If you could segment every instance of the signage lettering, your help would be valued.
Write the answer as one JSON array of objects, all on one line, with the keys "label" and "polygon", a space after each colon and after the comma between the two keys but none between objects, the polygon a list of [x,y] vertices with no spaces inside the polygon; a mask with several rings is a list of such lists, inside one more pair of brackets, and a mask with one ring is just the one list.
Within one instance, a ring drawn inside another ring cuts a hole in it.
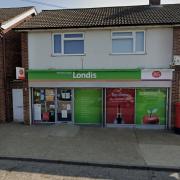
[{"label": "signage lettering", "polygon": [[95,79],[96,77],[96,73],[89,72],[85,73],[81,73],[77,72],[79,73],[73,72],[73,79]]}]

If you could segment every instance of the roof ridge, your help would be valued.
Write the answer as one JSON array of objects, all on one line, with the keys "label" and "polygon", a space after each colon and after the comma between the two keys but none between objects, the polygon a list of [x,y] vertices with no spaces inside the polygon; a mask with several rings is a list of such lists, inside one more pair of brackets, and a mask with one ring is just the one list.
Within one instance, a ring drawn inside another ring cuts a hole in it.
[{"label": "roof ridge", "polygon": [[134,5],[128,6],[111,6],[99,7],[95,7],[81,8],[73,8],[61,9],[57,9],[43,10],[41,11],[59,11],[63,10],[61,11],[66,10],[79,10],[94,9],[98,9],[109,8],[113,8],[128,7],[135,7],[146,6],[150,6],[147,4],[145,5],[136,5],[132,6]]},{"label": "roof ridge", "polygon": [[[123,7],[121,8],[130,7],[145,7],[145,6],[149,7],[151,5],[147,4],[143,4],[145,5],[136,5],[122,6],[106,6],[102,7],[104,6],[100,7],[95,7],[81,8],[69,8],[65,9],[67,8],[59,9],[54,9],[42,10],[42,12],[47,11],[58,11],[73,10],[83,10],[92,9],[96,9],[111,8],[119,8]],[[161,4],[161,6],[165,6],[176,5],[180,5],[180,3],[175,3],[177,4]]]},{"label": "roof ridge", "polygon": [[0,8],[0,10],[3,9],[14,9],[27,8],[35,8],[35,6],[23,6],[21,7],[4,7]]}]

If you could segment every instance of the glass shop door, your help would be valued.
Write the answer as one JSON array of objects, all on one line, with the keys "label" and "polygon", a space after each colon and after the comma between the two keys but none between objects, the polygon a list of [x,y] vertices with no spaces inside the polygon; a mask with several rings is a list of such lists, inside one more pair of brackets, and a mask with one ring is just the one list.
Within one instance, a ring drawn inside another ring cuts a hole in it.
[{"label": "glass shop door", "polygon": [[62,88],[58,88],[57,91],[57,122],[71,122],[72,120],[72,90],[70,89]]}]

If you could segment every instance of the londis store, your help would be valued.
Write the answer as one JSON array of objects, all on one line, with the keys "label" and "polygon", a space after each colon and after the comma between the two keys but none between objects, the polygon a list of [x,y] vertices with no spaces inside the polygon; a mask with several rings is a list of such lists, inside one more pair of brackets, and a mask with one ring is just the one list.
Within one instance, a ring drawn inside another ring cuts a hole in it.
[{"label": "londis store", "polygon": [[29,70],[28,73],[29,84],[31,92],[31,124],[44,123],[69,123],[87,125],[98,125],[104,127],[132,126],[154,128],[166,128],[170,127],[171,121],[170,123],[171,116],[170,112],[172,69],[126,69],[122,70]]}]

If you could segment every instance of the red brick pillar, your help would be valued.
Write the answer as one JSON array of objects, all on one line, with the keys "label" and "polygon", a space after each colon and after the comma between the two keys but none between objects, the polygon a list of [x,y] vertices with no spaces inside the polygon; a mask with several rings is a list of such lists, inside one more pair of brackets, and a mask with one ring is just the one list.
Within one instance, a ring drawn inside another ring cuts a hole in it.
[{"label": "red brick pillar", "polygon": [[[175,70],[173,74],[172,92],[172,127],[174,127],[175,117],[175,103],[179,101],[180,101],[180,66],[176,65],[173,66],[173,67]],[[180,27],[175,27],[173,30],[173,55],[177,55],[180,56]]]},{"label": "red brick pillar", "polygon": [[[30,104],[29,97],[29,90],[28,81],[27,72],[26,74],[26,78],[23,83],[23,96],[24,112],[24,122],[26,125],[30,125],[30,110],[29,112],[30,107],[29,102]],[[27,70],[28,70],[29,65],[28,64],[28,37],[27,33],[22,33],[21,38],[21,45],[22,61],[22,67],[26,68],[24,69]]]}]

